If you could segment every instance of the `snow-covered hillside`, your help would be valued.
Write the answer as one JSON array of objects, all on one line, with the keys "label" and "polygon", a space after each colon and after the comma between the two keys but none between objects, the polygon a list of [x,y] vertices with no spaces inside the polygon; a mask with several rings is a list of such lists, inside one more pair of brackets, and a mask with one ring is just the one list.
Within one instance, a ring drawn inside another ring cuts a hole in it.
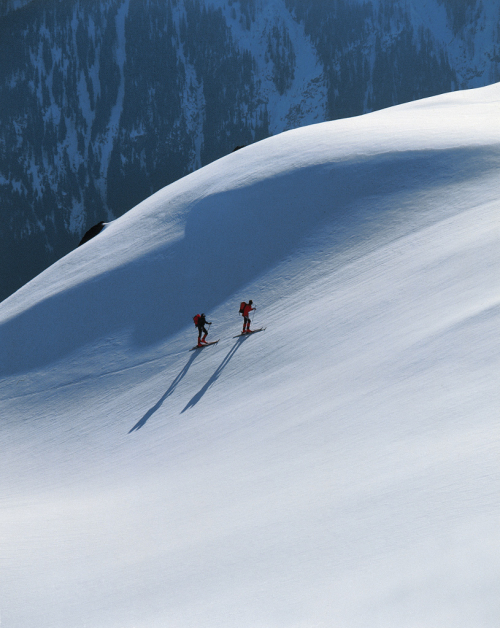
[{"label": "snow-covered hillside", "polygon": [[340,0],[146,0],[54,1],[4,0],[0,6],[0,182],[0,301],[76,247],[86,231],[98,222],[113,220],[168,184],[240,147],[289,130],[328,120],[346,118],[443,93],[488,85],[500,81],[500,6],[497,0]]},{"label": "snow-covered hillside", "polygon": [[[0,304],[0,478],[0,613],[8,628],[127,628],[384,627],[496,628],[500,611],[497,586],[500,577],[498,435],[500,348],[500,185],[500,89],[500,85],[439,96],[358,117],[295,129],[237,151],[168,186],[139,205]],[[209,339],[221,339],[217,345],[189,353],[197,338],[191,316],[203,310],[212,324]],[[239,302],[251,298],[257,306],[253,325],[266,331],[240,339]]]}]

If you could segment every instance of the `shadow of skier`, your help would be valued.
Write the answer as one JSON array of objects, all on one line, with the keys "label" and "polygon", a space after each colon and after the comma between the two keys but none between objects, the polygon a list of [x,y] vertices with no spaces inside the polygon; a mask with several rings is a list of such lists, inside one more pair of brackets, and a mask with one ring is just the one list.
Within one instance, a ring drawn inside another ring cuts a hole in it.
[{"label": "shadow of skier", "polygon": [[199,354],[199,352],[195,352],[181,371],[175,378],[166,392],[152,408],[134,425],[128,433],[139,430],[160,407],[163,403],[175,390],[180,381],[184,378],[195,359]]},{"label": "shadow of skier", "polygon": [[217,380],[220,376],[222,372],[244,341],[249,337],[247,336],[243,336],[238,338],[236,342],[212,376],[199,392],[195,394],[181,412],[181,414],[187,410],[195,406],[201,399],[208,390]]}]

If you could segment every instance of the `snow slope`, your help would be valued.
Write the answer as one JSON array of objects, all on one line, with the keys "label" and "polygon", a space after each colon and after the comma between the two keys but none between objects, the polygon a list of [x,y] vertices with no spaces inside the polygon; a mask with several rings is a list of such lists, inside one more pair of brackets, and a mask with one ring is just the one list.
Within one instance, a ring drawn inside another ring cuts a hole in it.
[{"label": "snow slope", "polygon": [[[1,483],[0,488],[0,609],[3,625],[14,628],[289,627],[497,627],[500,608],[497,585],[500,578],[498,432],[500,346],[500,239],[498,170],[500,163],[499,85],[445,95],[354,118],[289,131],[233,153],[156,193],[0,304]],[[196,336],[190,317],[202,310],[213,323],[209,338],[221,338],[217,346],[189,353]],[[250,298],[258,305],[253,325],[267,330],[250,338],[233,338],[239,331],[238,302]]]}]

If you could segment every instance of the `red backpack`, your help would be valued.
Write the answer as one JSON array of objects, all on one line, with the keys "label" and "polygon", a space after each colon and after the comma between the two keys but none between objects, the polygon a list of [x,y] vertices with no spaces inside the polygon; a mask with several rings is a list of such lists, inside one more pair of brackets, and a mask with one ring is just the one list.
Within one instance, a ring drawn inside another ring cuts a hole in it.
[{"label": "red backpack", "polygon": [[241,302],[239,312],[241,314],[243,314],[245,308],[247,304],[245,303],[247,302]]},{"label": "red backpack", "polygon": [[198,323],[200,316],[201,315],[197,314],[193,317],[193,320],[196,327],[198,324]]}]

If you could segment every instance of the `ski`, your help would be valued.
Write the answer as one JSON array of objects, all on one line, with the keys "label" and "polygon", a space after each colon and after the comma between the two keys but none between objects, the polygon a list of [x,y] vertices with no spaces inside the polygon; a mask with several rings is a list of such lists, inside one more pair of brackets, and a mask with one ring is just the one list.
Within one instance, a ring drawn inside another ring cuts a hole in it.
[{"label": "ski", "polygon": [[219,340],[211,342],[208,342],[201,345],[197,345],[193,347],[193,348],[189,350],[191,351],[209,346],[214,345],[218,343],[220,339]]},{"label": "ski", "polygon": [[234,338],[236,338],[244,336],[251,335],[254,333],[261,332],[259,331],[263,331],[267,328],[260,328],[258,329],[252,330],[249,332],[242,333],[238,335],[233,337]]}]

